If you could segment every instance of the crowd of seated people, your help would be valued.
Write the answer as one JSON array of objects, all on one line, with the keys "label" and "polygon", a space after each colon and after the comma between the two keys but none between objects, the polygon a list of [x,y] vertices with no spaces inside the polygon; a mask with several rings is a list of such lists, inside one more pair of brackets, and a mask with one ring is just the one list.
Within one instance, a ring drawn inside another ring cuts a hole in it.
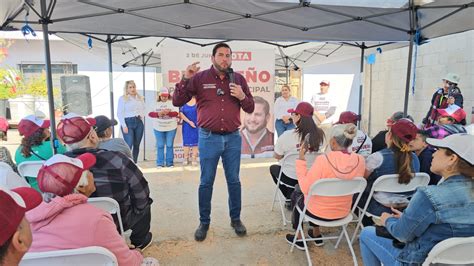
[{"label": "crowd of seated people", "polygon": [[[19,260],[28,249],[32,252],[37,252],[79,248],[90,246],[101,246],[112,252],[120,265],[159,265],[155,258],[144,258],[140,253],[153,243],[153,237],[150,231],[151,213],[151,205],[153,201],[150,197],[148,183],[139,168],[125,153],[99,148],[99,139],[96,132],[108,131],[113,124],[109,125],[100,118],[98,127],[94,118],[86,118],[70,113],[62,118],[57,127],[57,132],[61,143],[57,147],[57,152],[55,156],[50,141],[49,121],[34,115],[27,116],[20,121],[18,131],[23,138],[15,157],[17,165],[27,161],[45,161],[37,177],[24,179],[17,174],[15,164],[5,150],[0,163],[0,190],[13,191],[17,189],[35,188],[43,198],[43,202],[26,214],[25,222],[29,220],[32,231],[23,233],[32,235],[32,241],[20,251],[14,249],[11,242],[2,243],[0,250],[0,265],[7,261],[11,261],[9,252],[15,253],[13,257]],[[88,197],[107,197],[115,199],[119,203],[124,231],[131,229],[130,244],[121,236],[117,218],[87,203]]]},{"label": "crowd of seated people", "polygon": [[[291,131],[285,132],[277,141],[275,152],[275,159],[281,159],[289,152],[299,152],[300,156],[288,165],[272,165],[270,171],[275,184],[281,167],[283,169],[280,189],[285,198],[291,198],[293,230],[297,230],[300,214],[295,206],[302,210],[311,185],[321,178],[332,178],[349,179],[357,177],[366,177],[367,186],[361,197],[358,206],[362,209],[367,201],[370,200],[367,211],[381,219],[370,219],[363,217],[362,221],[365,227],[360,236],[361,255],[366,265],[390,265],[408,263],[421,264],[433,246],[445,239],[452,237],[474,236],[474,201],[471,192],[474,173],[474,136],[465,133],[468,129],[462,123],[466,117],[465,113],[461,108],[449,107],[437,110],[438,115],[436,123],[429,126],[416,125],[412,117],[401,112],[395,112],[387,121],[387,130],[380,131],[372,140],[372,153],[359,153],[353,142],[367,133],[357,131],[356,125],[360,118],[357,114],[350,112],[343,112],[338,122],[334,124],[328,136],[322,136],[329,144],[329,148],[323,153],[317,153],[313,162],[308,162],[304,138]],[[306,215],[319,220],[334,221],[347,216],[356,197],[331,197],[313,196],[308,203]],[[427,173],[431,177],[428,186],[404,193],[377,192],[368,200],[368,196],[374,182],[383,175],[398,174],[398,184],[409,184],[415,173]],[[319,227],[313,225],[307,232],[318,247],[324,244],[323,240],[317,240],[322,235]],[[286,241],[291,245],[296,237],[295,247],[304,250],[301,235],[287,234]],[[402,202],[405,208],[404,212],[391,207],[393,201]],[[317,126],[304,134],[320,136]],[[287,179],[287,173],[296,172],[296,179]],[[374,220],[380,223],[377,227],[387,227],[375,230]],[[455,194],[457,189],[462,191],[454,197],[450,198],[450,194]],[[288,110],[295,115],[302,115],[295,110]],[[384,231],[383,238],[375,231]],[[449,208],[454,209],[451,214]],[[295,188],[291,189],[285,184]]]},{"label": "crowd of seated people", "polygon": [[[474,173],[474,136],[465,133],[466,129],[460,121],[465,121],[465,113],[458,110],[438,110],[437,123],[423,128],[416,126],[412,118],[400,112],[394,113],[387,121],[387,130],[379,133],[372,141],[371,154],[362,146],[370,141],[368,134],[356,128],[361,116],[351,112],[343,112],[326,136],[313,120],[313,108],[309,103],[300,102],[295,109],[288,110],[296,129],[284,132],[277,141],[275,148],[275,158],[280,160],[289,154],[297,154],[294,160],[269,167],[274,183],[282,171],[279,189],[290,204],[288,208],[292,210],[293,230],[297,228],[300,214],[295,207],[303,208],[311,185],[318,180],[326,178],[339,178],[345,180],[361,177],[367,178],[367,186],[358,205],[363,208],[373,183],[383,175],[398,174],[398,183],[409,183],[416,172],[426,172],[430,177],[430,185],[404,194],[376,193],[370,201],[367,211],[381,217],[375,228],[371,219],[362,220],[365,226],[360,235],[361,256],[366,265],[422,263],[433,246],[446,238],[474,236],[474,202],[471,192]],[[94,246],[103,246],[115,255],[120,265],[154,265],[158,262],[151,258],[143,258],[141,252],[152,243],[153,237],[150,231],[152,201],[147,180],[127,152],[119,147],[106,147],[100,142],[109,138],[114,121],[104,117],[95,119],[69,114],[62,118],[56,129],[61,143],[58,147],[58,154],[53,155],[50,140],[49,121],[29,115],[20,121],[19,132],[24,138],[15,155],[16,164],[3,152],[0,168],[0,204],[2,209],[18,206],[17,198],[27,197],[22,204],[26,204],[16,218],[15,225],[0,236],[0,263],[19,261],[27,250],[36,252]],[[325,221],[338,220],[350,213],[353,201],[353,196],[330,197],[314,196],[309,201],[306,215]],[[87,203],[88,197],[110,197],[119,202],[124,229],[132,229],[129,246],[120,235],[117,220],[107,213]],[[45,160],[37,178],[24,180],[17,174],[15,166],[28,160]],[[389,207],[393,197],[404,199],[409,204],[403,212]],[[310,238],[322,237],[320,228],[312,224],[307,233]],[[288,243],[301,239],[300,235],[288,234],[285,239]],[[296,248],[305,249],[301,241],[296,241]],[[314,240],[318,247],[325,243],[321,240]],[[384,230],[386,234],[382,236],[377,232]],[[30,241],[19,241],[30,236]],[[42,196],[42,202],[33,199]],[[402,245],[393,245],[397,241]]]}]

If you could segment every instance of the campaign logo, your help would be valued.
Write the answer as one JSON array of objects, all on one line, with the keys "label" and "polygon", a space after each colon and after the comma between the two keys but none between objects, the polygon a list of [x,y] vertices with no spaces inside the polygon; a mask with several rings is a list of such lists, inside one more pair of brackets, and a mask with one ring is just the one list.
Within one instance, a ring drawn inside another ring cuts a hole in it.
[{"label": "campaign logo", "polygon": [[249,52],[239,51],[236,51],[232,52],[232,60],[235,61],[251,61],[252,59],[252,53],[248,51]]}]

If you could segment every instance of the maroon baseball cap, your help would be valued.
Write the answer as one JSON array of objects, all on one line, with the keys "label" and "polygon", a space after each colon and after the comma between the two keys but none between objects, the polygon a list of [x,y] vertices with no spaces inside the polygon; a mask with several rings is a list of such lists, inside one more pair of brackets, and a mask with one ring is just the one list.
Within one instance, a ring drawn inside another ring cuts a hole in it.
[{"label": "maroon baseball cap", "polygon": [[413,122],[406,118],[402,118],[396,122],[391,126],[391,132],[402,140],[407,143],[415,139],[418,132],[418,128],[417,127]]},{"label": "maroon baseball cap", "polygon": [[340,114],[339,121],[336,122],[336,124],[344,124],[351,123],[356,124],[356,122],[361,120],[361,116],[356,114],[353,112],[349,111],[345,111]]},{"label": "maroon baseball cap", "polygon": [[34,134],[37,130],[42,129],[48,128],[50,125],[50,120],[44,120],[39,118],[34,115],[29,115],[24,118],[19,122],[18,126],[18,130],[21,136],[29,137]]},{"label": "maroon baseball cap", "polygon": [[26,212],[38,206],[42,201],[42,197],[40,193],[34,189],[27,187],[21,187],[10,190],[1,186],[0,188],[0,246],[4,244],[17,230],[20,223],[24,217]]},{"label": "maroon baseball cap", "polygon": [[60,122],[57,127],[57,133],[59,137],[64,143],[68,144],[72,144],[81,141],[89,134],[92,129],[96,124],[96,120],[93,118],[84,118],[74,113],[70,113],[64,116],[63,116]]},{"label": "maroon baseball cap", "polygon": [[302,116],[308,117],[312,117],[314,110],[313,106],[310,103],[306,102],[300,102],[295,109],[288,109],[288,113],[296,113]]},{"label": "maroon baseball cap", "polygon": [[44,192],[48,192],[60,196],[69,195],[77,185],[83,172],[96,164],[96,157],[90,153],[84,153],[76,158],[72,158],[58,153],[46,161],[39,171],[37,179],[40,190]]},{"label": "maroon baseball cap", "polygon": [[322,80],[320,83],[320,85],[325,85],[329,86],[330,84],[331,83],[327,80]]}]

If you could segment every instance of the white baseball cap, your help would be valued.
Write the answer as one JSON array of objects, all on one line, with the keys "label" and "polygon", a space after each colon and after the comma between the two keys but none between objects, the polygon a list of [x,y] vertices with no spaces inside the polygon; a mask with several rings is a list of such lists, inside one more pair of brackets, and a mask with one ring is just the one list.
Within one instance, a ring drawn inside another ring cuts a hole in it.
[{"label": "white baseball cap", "polygon": [[454,73],[448,73],[448,75],[447,73],[443,79],[448,81],[454,83],[458,84],[460,80],[460,76],[458,74]]},{"label": "white baseball cap", "polygon": [[432,146],[442,148],[446,148],[451,150],[457,155],[461,158],[468,162],[469,164],[474,165],[474,135],[464,133],[459,134],[453,134],[448,136],[443,139],[427,138],[426,142]]}]

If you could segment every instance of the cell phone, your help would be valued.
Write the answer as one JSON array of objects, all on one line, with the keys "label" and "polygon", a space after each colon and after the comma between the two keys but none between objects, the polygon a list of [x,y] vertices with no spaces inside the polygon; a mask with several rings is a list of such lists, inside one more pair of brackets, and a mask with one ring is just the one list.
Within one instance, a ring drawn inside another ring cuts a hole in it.
[{"label": "cell phone", "polygon": [[310,134],[308,133],[304,138],[303,144],[306,151],[309,151],[310,147],[309,138],[310,138]]},{"label": "cell phone", "polygon": [[379,226],[384,226],[384,224],[382,224],[381,217],[377,216],[372,216],[372,219],[375,224]]}]

